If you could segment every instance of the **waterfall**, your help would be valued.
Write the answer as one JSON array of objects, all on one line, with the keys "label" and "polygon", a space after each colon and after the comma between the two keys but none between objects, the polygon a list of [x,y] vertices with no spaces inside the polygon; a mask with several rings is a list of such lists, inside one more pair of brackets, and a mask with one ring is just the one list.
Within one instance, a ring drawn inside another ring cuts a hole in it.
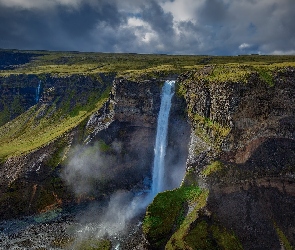
[{"label": "waterfall", "polygon": [[156,140],[154,150],[154,156],[153,175],[151,192],[153,196],[160,192],[164,191],[164,171],[165,163],[164,159],[166,154],[168,126],[169,114],[171,106],[171,100],[174,93],[174,87],[175,81],[166,81],[162,89],[161,104],[159,113],[158,117],[157,126]]},{"label": "waterfall", "polygon": [[37,104],[40,98],[40,94],[41,82],[40,80],[38,86],[36,90],[36,95],[35,100]]}]

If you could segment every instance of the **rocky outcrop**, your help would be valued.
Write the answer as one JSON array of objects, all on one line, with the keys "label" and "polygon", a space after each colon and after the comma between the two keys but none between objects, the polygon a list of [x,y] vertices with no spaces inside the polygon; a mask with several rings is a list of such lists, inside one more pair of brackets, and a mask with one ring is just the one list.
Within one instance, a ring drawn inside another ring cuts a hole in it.
[{"label": "rocky outcrop", "polygon": [[[295,71],[292,67],[277,71],[273,73],[273,85],[267,84],[257,72],[251,73],[246,81],[234,82],[209,82],[200,80],[199,74],[204,75],[212,73],[207,67],[204,71],[187,74],[181,78],[186,90],[185,98],[188,104],[188,111],[193,129],[191,137],[190,150],[187,167],[190,172],[194,172],[195,180],[190,173],[186,178],[187,183],[197,182],[202,186],[209,189],[207,208],[210,212],[210,216],[236,234],[245,249],[280,249],[281,245],[295,245],[294,236],[295,225],[293,221],[295,204],[295,150],[295,121]],[[220,165],[214,165],[213,161],[218,161]]]},{"label": "rocky outcrop", "polygon": [[161,90],[160,86],[161,82],[154,80],[148,80],[141,82],[133,82],[122,79],[118,79],[114,81],[113,88],[111,94],[111,99],[114,106],[115,117],[114,118],[121,122],[127,122],[131,123],[135,126],[156,127],[157,116],[160,108],[160,98]]},{"label": "rocky outcrop", "polygon": [[[68,189],[61,175],[65,163],[63,162],[74,145],[81,143],[85,135],[85,119],[80,122],[76,127],[69,126],[70,129],[62,134],[58,133],[56,137],[50,136],[52,139],[48,141],[46,133],[57,133],[51,123],[63,126],[68,126],[61,123],[76,116],[81,111],[93,110],[99,100],[110,88],[113,79],[113,75],[101,75],[95,76],[74,75],[67,77],[60,77],[49,75],[10,75],[12,76],[0,78],[1,86],[0,91],[4,99],[6,105],[10,105],[11,100],[19,96],[24,103],[21,103],[23,110],[35,105],[22,115],[24,117],[14,123],[9,124],[1,130],[1,138],[10,133],[4,141],[13,140],[19,136],[30,133],[32,134],[26,137],[33,141],[37,135],[45,143],[32,150],[29,150],[23,147],[24,152],[19,153],[18,148],[15,148],[15,156],[10,155],[6,156],[2,155],[0,166],[0,187],[1,185],[0,198],[1,203],[0,210],[1,218],[7,218],[30,214],[43,211],[58,206],[77,200],[72,190]],[[36,92],[40,82],[40,97],[36,106]],[[40,132],[35,133],[34,127]],[[23,145],[14,143],[13,147],[17,147],[14,145]],[[17,124],[16,128],[12,124]],[[4,91],[5,87],[9,90]]]},{"label": "rocky outcrop", "polygon": [[[148,189],[150,184],[154,151],[153,152],[157,118],[160,106],[162,81],[156,80],[137,82],[128,81],[124,79],[115,79],[108,99],[103,106],[78,126],[55,140],[31,152],[18,156],[9,158],[2,163],[0,169],[2,178],[1,185],[1,206],[0,211],[2,218],[7,218],[39,212],[57,206],[89,199],[101,199],[119,189]],[[89,77],[79,76],[72,76],[72,78],[56,79],[51,85],[49,80],[42,87],[42,97],[34,114],[37,124],[44,119],[51,119],[51,116],[58,112],[63,116],[70,114],[74,116],[76,107],[89,100],[89,93],[100,93],[106,89],[107,84],[97,86]],[[190,130],[186,118],[184,99],[175,95],[172,106],[171,115],[170,133],[168,137],[167,164],[172,174],[167,176],[167,181],[171,187],[175,187],[174,179],[180,179],[177,170],[178,166],[182,166],[183,174],[187,153],[187,146]],[[75,163],[70,159],[79,159],[86,173],[85,177],[81,172],[71,175],[77,170]],[[97,159],[96,166],[89,167],[90,162],[83,156],[91,153],[92,159]],[[100,166],[104,171],[104,179],[98,174]],[[87,189],[82,187],[84,183],[83,179],[89,180]],[[18,209],[5,210],[6,207],[17,207]],[[91,169],[88,176],[87,168]],[[72,180],[73,175],[76,179]]]},{"label": "rocky outcrop", "polygon": [[1,99],[0,106],[0,125],[2,125],[21,114],[37,103],[49,103],[56,102],[57,105],[63,102],[67,99],[69,112],[77,106],[82,106],[86,105],[90,97],[103,92],[110,87],[114,78],[114,74],[84,75],[76,75],[62,76],[46,74],[41,74],[37,75],[33,74],[26,74],[16,75],[10,74],[12,75],[0,77],[0,95]]},{"label": "rocky outcrop", "polygon": [[60,168],[59,163],[65,155],[66,151],[65,149],[70,147],[77,130],[72,132],[73,133],[67,134],[43,147],[27,154],[11,157],[1,165],[0,171],[1,175],[0,206],[0,215],[2,219],[15,218],[20,216],[43,212],[60,206],[64,205],[74,199],[73,193],[65,186],[63,181],[60,176]]},{"label": "rocky outcrop", "polygon": [[[165,160],[169,174],[165,182],[173,183],[173,178],[182,174],[177,171],[187,163],[187,173],[182,185],[193,187],[197,185],[209,191],[203,191],[203,196],[190,198],[189,202],[184,199],[175,218],[175,222],[167,237],[170,247],[177,246],[177,241],[187,241],[194,246],[201,238],[211,246],[226,247],[226,243],[220,240],[226,236],[237,248],[254,249],[277,249],[295,244],[293,216],[295,207],[295,107],[295,69],[289,68],[273,71],[271,83],[265,81],[258,72],[251,72],[239,80],[220,81],[208,80],[214,69],[213,65],[198,71],[190,72],[180,76],[176,87],[177,91],[173,98],[170,116],[167,155]],[[114,81],[108,98],[104,105],[76,127],[55,140],[31,152],[7,159],[0,166],[1,176],[5,176],[1,182],[0,211],[1,218],[7,218],[39,212],[70,202],[76,202],[87,199],[102,199],[118,189],[141,190],[149,187],[153,157],[153,152],[157,118],[160,106],[162,80],[132,81],[119,78]],[[51,112],[60,109],[73,116],[77,113],[76,107],[86,105],[91,98],[91,93],[100,93],[108,90],[108,84],[96,85],[98,79],[77,75],[58,79],[51,76],[43,79],[42,91],[39,106],[49,107],[54,104],[55,108]],[[82,173],[94,160],[82,162],[82,168],[77,170],[72,166],[71,157],[94,158],[96,165],[102,165],[103,175],[97,176],[97,168],[90,168],[85,178]],[[50,118],[50,112],[40,112],[41,108],[36,115],[37,119]],[[83,178],[93,186],[88,189],[78,189]],[[64,177],[72,171],[79,171],[74,180],[70,180]],[[204,226],[207,237],[198,234]],[[36,78],[35,84],[39,84],[40,80]],[[32,100],[36,92],[32,91]],[[182,228],[182,222],[188,223]],[[73,145],[79,145],[78,150]],[[96,192],[89,192],[90,188]],[[169,188],[176,187],[172,184]],[[79,192],[75,193],[75,187]]]},{"label": "rocky outcrop", "polygon": [[[99,140],[103,140],[108,145],[121,145],[116,152],[112,152],[113,156],[116,160],[115,169],[112,170],[121,178],[116,179],[116,188],[131,188],[138,184],[143,185],[144,178],[151,179],[154,151],[154,146],[157,118],[160,107],[161,95],[161,86],[164,81],[156,80],[147,80],[139,82],[135,82],[124,79],[115,79],[109,99],[103,108],[91,116],[87,124],[87,129],[92,132],[86,141],[90,145]],[[186,120],[185,105],[184,99],[174,95],[170,118],[170,125],[168,138],[167,161],[167,167],[171,166],[171,172],[175,170],[172,166],[180,166],[184,169],[187,153],[187,144],[189,137],[189,125]],[[174,183],[171,176],[167,178],[167,183]],[[148,188],[148,186],[144,187],[140,188]]]}]

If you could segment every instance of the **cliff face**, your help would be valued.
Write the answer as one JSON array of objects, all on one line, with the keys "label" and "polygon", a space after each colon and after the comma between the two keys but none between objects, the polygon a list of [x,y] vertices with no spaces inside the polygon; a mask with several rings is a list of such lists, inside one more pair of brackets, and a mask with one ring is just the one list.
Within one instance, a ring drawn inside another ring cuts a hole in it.
[{"label": "cliff face", "polygon": [[[155,204],[160,204],[168,196],[177,203],[177,210],[163,211],[175,219],[170,228],[165,228],[166,235],[153,239],[148,232],[147,237],[152,244],[170,249],[189,247],[193,248],[258,249],[287,247],[294,245],[295,177],[295,68],[273,70],[270,81],[265,72],[250,72],[240,67],[232,80],[219,80],[213,75],[221,69],[210,66],[197,71],[191,71],[178,77],[177,92],[173,98],[170,116],[167,155],[165,161],[168,174],[165,181],[169,189],[174,187],[184,171],[179,171],[186,163],[187,171],[181,189],[161,194]],[[119,189],[148,189],[151,179],[157,118],[160,106],[162,80],[130,81],[117,77],[110,88],[113,75],[86,76],[74,75],[66,77],[23,75],[1,78],[1,94],[7,103],[13,103],[17,95],[21,107],[28,110],[15,120],[1,127],[0,133],[2,141],[0,172],[1,176],[0,203],[0,218],[8,218],[35,213],[85,199],[101,199]],[[36,93],[40,83],[40,98],[36,104]],[[4,114],[8,109],[1,105]],[[9,108],[9,114],[17,115]],[[103,95],[110,92],[109,96]]]},{"label": "cliff face", "polygon": [[103,92],[110,84],[114,78],[114,74],[102,74],[91,76],[78,75],[60,76],[56,76],[48,74],[35,75],[33,74],[14,74],[0,77],[0,95],[1,99],[0,106],[0,125],[2,125],[21,114],[37,103],[48,103],[56,101],[59,104],[68,101],[69,110],[78,106],[85,106],[89,100],[90,96],[98,92]]},{"label": "cliff face", "polygon": [[[138,82],[134,82],[121,79],[115,79],[110,95],[110,98],[102,109],[91,116],[87,124],[87,129],[92,131],[87,140],[89,144],[102,139],[108,145],[121,145],[116,152],[112,151],[113,157],[117,160],[113,170],[120,177],[115,180],[117,188],[131,188],[137,184],[143,185],[143,178],[146,177],[150,183],[154,154],[154,147],[156,132],[157,118],[160,107],[161,97],[161,86],[164,81],[154,80],[149,80]],[[173,102],[170,117],[170,131],[168,137],[167,168],[170,169],[170,174],[167,174],[166,181],[168,187],[175,187],[175,183],[172,179],[176,173],[177,167],[184,170],[187,154],[187,145],[189,138],[189,125],[186,119],[184,99],[175,95],[172,101]],[[177,179],[180,181],[182,177],[180,171]],[[149,183],[145,188],[148,188]]]},{"label": "cliff face", "polygon": [[[136,82],[119,79],[114,80],[109,96],[104,105],[90,116],[84,115],[79,118],[82,112],[86,112],[89,102],[95,93],[97,94],[95,101],[108,86],[108,80],[105,85],[101,83],[92,82],[90,78],[82,76],[74,76],[64,79],[55,79],[53,83],[49,77],[42,87],[42,92],[39,103],[27,111],[28,115],[24,120],[24,125],[19,130],[32,128],[32,132],[42,125],[41,135],[45,136],[47,127],[51,129],[50,134],[55,132],[54,126],[59,126],[69,119],[77,119],[77,125],[71,127],[47,144],[29,152],[25,152],[21,155],[10,157],[1,164],[1,217],[8,218],[37,212],[85,199],[99,199],[119,189],[148,189],[150,184],[153,161],[157,116],[159,111],[161,98],[161,86],[163,81],[155,80]],[[167,166],[174,165],[170,169],[171,175],[167,175],[166,183],[170,188],[179,185],[182,176],[175,177],[179,166],[184,170],[190,129],[186,120],[184,99],[175,95],[171,112],[171,121],[168,147]],[[83,171],[76,169],[82,167]],[[45,121],[50,121],[48,126]],[[90,154],[90,158],[84,156]],[[55,113],[59,116],[54,118]],[[77,110],[77,106],[82,108]]]},{"label": "cliff face", "polygon": [[[74,200],[73,192],[67,188],[61,176],[62,167],[61,162],[66,158],[69,151],[76,143],[80,143],[85,133],[83,125],[97,104],[103,97],[104,93],[109,90],[113,79],[112,75],[99,75],[95,77],[79,75],[74,75],[66,77],[60,77],[49,75],[13,75],[0,78],[1,90],[8,89],[1,92],[4,105],[11,107],[11,101],[18,97],[22,102],[18,104],[25,110],[22,114],[14,120],[5,124],[0,130],[1,141],[0,162],[1,187],[0,196],[1,204],[0,213],[2,218],[16,217],[21,215],[30,214],[46,210]],[[40,83],[39,97],[36,101],[36,91]],[[10,112],[9,120],[17,113]]]},{"label": "cliff face", "polygon": [[294,178],[295,170],[295,105],[295,69],[289,68],[275,72],[271,86],[261,78],[258,73],[251,73],[245,81],[229,82],[210,82],[202,81],[199,76],[212,73],[213,68],[206,69],[182,77],[185,88],[189,115],[193,128],[190,147],[190,154],[187,168],[191,171],[185,180],[191,184],[194,178],[202,186],[209,189],[209,194],[206,207],[207,213],[206,220],[217,221],[235,233],[245,249],[262,249],[266,248],[279,249],[281,245],[287,246],[286,239],[295,246],[294,235],[295,225],[293,221],[295,205],[295,182]]}]

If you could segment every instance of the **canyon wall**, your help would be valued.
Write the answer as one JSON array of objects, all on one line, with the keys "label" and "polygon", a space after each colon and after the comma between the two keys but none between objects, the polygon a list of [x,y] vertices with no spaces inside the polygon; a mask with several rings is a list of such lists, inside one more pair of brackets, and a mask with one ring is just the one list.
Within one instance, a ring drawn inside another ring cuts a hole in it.
[{"label": "canyon wall", "polygon": [[[251,72],[240,78],[229,80],[212,80],[211,76],[216,70],[213,65],[202,69],[188,72],[178,77],[170,115],[166,167],[169,176],[166,181],[169,189],[175,188],[174,180],[185,174],[180,170],[186,165],[186,175],[182,183],[182,188],[202,188],[201,199],[196,198],[184,199],[179,208],[179,214],[175,213],[175,222],[161,240],[160,248],[175,249],[180,246],[195,249],[199,247],[234,249],[278,249],[295,245],[294,211],[295,207],[295,105],[295,69],[290,67],[273,70],[271,81],[267,81],[259,72]],[[27,120],[32,120],[31,127],[53,122],[54,114],[57,120],[74,119],[84,112],[85,116],[63,133],[41,146],[30,151],[2,158],[0,166],[1,181],[0,214],[2,219],[31,214],[88,200],[100,200],[121,189],[146,190],[150,185],[157,117],[160,107],[162,79],[135,81],[110,76],[98,75],[94,77],[79,75],[63,77],[26,75],[1,78],[1,94],[7,103],[12,103],[26,111],[21,129],[27,129]],[[0,109],[7,121],[16,116],[15,108],[6,109],[2,102]],[[150,240],[150,249],[158,249],[155,242],[147,231],[146,238]],[[35,94],[41,80],[41,98],[36,104]],[[89,185],[83,189],[83,180],[87,180]],[[20,129],[11,139],[22,134]],[[171,215],[172,209],[163,213]],[[104,105],[97,105],[101,100]],[[188,223],[183,228],[182,222]],[[16,95],[19,102],[14,101]]]},{"label": "canyon wall", "polygon": [[[204,222],[208,227],[208,232],[217,225],[234,234],[242,245],[235,245],[238,250],[241,246],[245,249],[278,249],[282,246],[287,248],[291,245],[295,246],[295,226],[294,222],[295,196],[295,109],[295,68],[286,68],[275,72],[271,84],[267,82],[256,72],[252,72],[244,80],[236,81],[208,81],[206,76],[211,74],[215,67],[205,67],[204,69],[182,75],[180,79],[185,90],[183,91],[187,104],[189,118],[193,128],[187,165],[186,186],[196,183],[209,191],[206,205],[199,211],[198,219],[192,223],[190,229],[184,234],[189,238],[200,237],[195,230]],[[203,238],[214,244],[225,247],[214,235]],[[233,248],[229,243],[228,248]]]},{"label": "canyon wall", "polygon": [[[96,78],[76,75],[71,77],[59,78],[46,77],[46,82],[42,83],[42,93],[39,102],[28,110],[29,114],[27,119],[32,119],[33,127],[45,121],[50,123],[53,114],[58,114],[60,120],[73,118],[89,106],[90,99],[97,95],[95,101],[109,89],[109,95],[102,107],[74,127],[37,149],[4,159],[0,166],[1,176],[1,206],[0,213],[2,218],[16,217],[43,211],[57,207],[76,203],[84,200],[103,199],[115,191],[121,189],[148,190],[150,185],[154,150],[154,146],[157,118],[160,106],[162,80],[147,80],[139,82],[134,82],[119,78],[114,80],[110,89],[109,78],[102,79],[101,75]],[[186,116],[184,99],[175,95],[171,112],[171,122],[168,142],[167,167],[170,168],[171,175],[167,175],[167,186],[171,188],[179,185],[184,172],[190,131]],[[82,108],[77,110],[77,106]]]}]

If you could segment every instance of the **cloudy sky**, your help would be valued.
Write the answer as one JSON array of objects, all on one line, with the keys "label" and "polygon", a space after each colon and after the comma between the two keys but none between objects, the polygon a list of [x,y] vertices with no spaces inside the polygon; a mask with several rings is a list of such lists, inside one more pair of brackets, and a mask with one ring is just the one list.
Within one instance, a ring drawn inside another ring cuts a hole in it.
[{"label": "cloudy sky", "polygon": [[255,53],[268,54],[295,54],[295,0],[289,0],[152,0],[0,0],[0,48],[34,49],[49,50],[70,50],[87,51],[183,54],[231,55]]}]

